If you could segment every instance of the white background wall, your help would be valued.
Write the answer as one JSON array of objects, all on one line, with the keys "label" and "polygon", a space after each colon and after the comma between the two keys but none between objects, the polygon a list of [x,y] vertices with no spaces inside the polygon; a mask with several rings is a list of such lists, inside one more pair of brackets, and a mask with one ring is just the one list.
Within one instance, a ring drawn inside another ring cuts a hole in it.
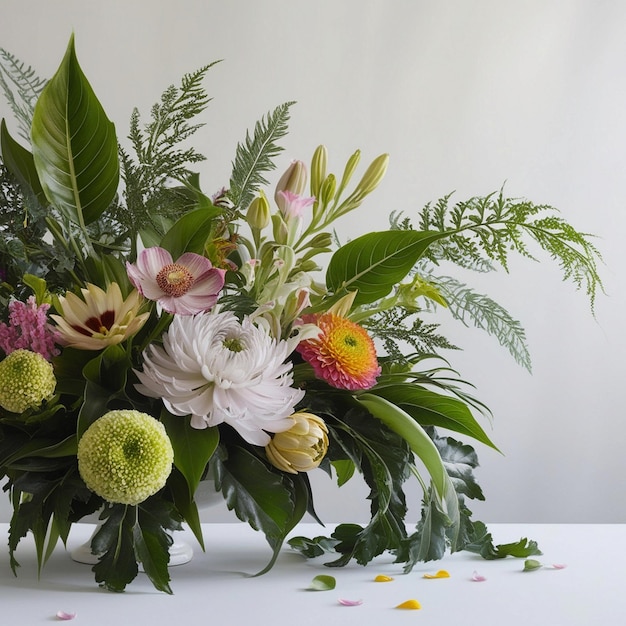
[{"label": "white background wall", "polygon": [[[209,157],[201,169],[204,190],[209,193],[227,183],[236,144],[259,117],[285,100],[297,100],[280,167],[293,158],[308,160],[316,144],[327,144],[336,171],[355,148],[362,148],[364,160],[389,151],[392,163],[384,183],[362,214],[339,225],[344,238],[386,227],[389,210],[416,211],[429,201],[455,190],[458,199],[495,192],[505,181],[507,194],[560,207],[564,217],[580,230],[595,233],[606,264],[602,269],[607,295],[599,297],[594,320],[585,299],[549,263],[515,262],[509,275],[497,273],[475,282],[525,324],[533,359],[533,375],[519,368],[492,338],[441,319],[451,339],[463,346],[464,353],[450,355],[461,376],[475,383],[478,395],[495,413],[493,437],[505,456],[480,448],[479,479],[488,501],[472,506],[477,517],[491,522],[626,522],[624,374],[624,246],[626,112],[626,5],[620,0],[438,0],[264,0],[90,1],[80,0],[0,0],[0,44],[49,78],[60,62],[73,29],[81,66],[123,138],[133,105],[146,114],[165,88],[186,73],[216,59],[225,60],[208,74],[207,89],[214,98],[195,144]],[[314,476],[318,511],[328,521],[359,519],[365,508],[364,491],[357,481],[338,491],[324,475]],[[224,509],[211,509],[210,520],[235,519]],[[8,518],[8,504],[0,499],[0,519]],[[0,116],[12,117],[2,100]]]}]

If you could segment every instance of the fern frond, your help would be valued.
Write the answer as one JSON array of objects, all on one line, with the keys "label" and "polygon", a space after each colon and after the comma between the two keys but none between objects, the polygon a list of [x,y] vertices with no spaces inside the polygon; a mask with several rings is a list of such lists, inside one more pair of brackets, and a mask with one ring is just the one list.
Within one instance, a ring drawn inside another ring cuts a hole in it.
[{"label": "fern frond", "polygon": [[597,267],[603,258],[591,240],[591,235],[578,231],[558,215],[558,210],[548,205],[536,205],[529,201],[506,198],[502,192],[484,197],[476,197],[457,203],[451,207],[449,203],[450,195],[440,199],[434,206],[428,205],[419,213],[419,229],[449,233],[447,237],[440,240],[427,250],[425,258],[436,264],[443,260],[450,261],[461,267],[481,271],[491,271],[495,263],[508,270],[509,255],[514,252],[531,259],[536,260],[529,244],[533,241],[559,264],[564,280],[571,280],[578,289],[584,289],[593,309],[596,293],[603,288]]},{"label": "fern frond", "polygon": [[506,348],[518,364],[531,371],[531,359],[526,340],[526,334],[520,322],[514,319],[503,307],[487,296],[476,292],[455,278],[445,277],[428,277],[433,282],[447,301],[448,309],[454,318],[460,321],[467,326],[471,323],[475,327],[484,330],[489,334],[494,336],[502,346]]},{"label": "fern frond", "polygon": [[288,129],[289,109],[295,102],[291,101],[278,106],[255,124],[253,137],[247,131],[245,142],[237,146],[230,183],[229,197],[235,209],[244,210],[249,205],[260,186],[268,184],[263,174],[274,169],[273,158],[281,152],[283,148],[277,145],[277,141],[286,135]]},{"label": "fern frond", "polygon": [[426,323],[416,315],[416,311],[401,307],[395,307],[376,314],[361,323],[370,334],[380,340],[386,353],[394,362],[401,363],[407,362],[406,351],[401,344],[410,345],[417,354],[436,354],[438,349],[458,349],[444,337],[436,332],[439,325]]},{"label": "fern frond", "polygon": [[37,100],[47,81],[39,77],[31,67],[22,62],[14,55],[0,47],[0,86],[9,105],[15,116],[18,123],[19,133],[26,141],[30,143],[30,131],[34,107]]},{"label": "fern frond", "polygon": [[218,60],[182,77],[180,87],[170,86],[162,94],[159,102],[152,106],[150,122],[142,127],[140,113],[136,108],[131,115],[129,136],[135,156],[120,147],[121,174],[125,184],[124,194],[126,207],[113,207],[114,217],[130,231],[130,239],[135,240],[138,229],[151,231],[162,236],[172,221],[188,209],[188,200],[167,185],[172,181],[185,182],[191,174],[190,166],[206,158],[193,148],[181,148],[182,144],[205,124],[193,122],[206,108],[210,100],[201,84],[207,72]]}]

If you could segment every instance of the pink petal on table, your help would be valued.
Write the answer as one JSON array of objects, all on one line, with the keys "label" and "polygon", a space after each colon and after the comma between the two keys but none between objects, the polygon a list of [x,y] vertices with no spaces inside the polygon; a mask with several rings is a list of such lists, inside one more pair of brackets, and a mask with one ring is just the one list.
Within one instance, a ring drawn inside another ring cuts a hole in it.
[{"label": "pink petal on table", "polygon": [[71,613],[60,610],[56,613],[56,615],[57,619],[62,620],[71,620],[75,618],[76,617],[76,613]]},{"label": "pink petal on table", "polygon": [[563,569],[567,567],[567,565],[565,564],[554,564],[551,566],[555,569]]},{"label": "pink petal on table", "polygon": [[341,605],[346,606],[357,606],[362,604],[364,600],[352,600],[344,599],[340,598],[338,601]]},{"label": "pink petal on table", "polygon": [[486,577],[483,576],[478,573],[479,572],[474,571],[472,575],[471,580],[477,582],[483,582],[487,580]]}]

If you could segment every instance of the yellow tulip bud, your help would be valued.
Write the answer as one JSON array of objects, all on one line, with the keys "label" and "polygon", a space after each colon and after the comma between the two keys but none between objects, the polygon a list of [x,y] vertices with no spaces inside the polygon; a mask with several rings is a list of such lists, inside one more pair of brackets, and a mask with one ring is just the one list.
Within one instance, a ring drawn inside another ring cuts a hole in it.
[{"label": "yellow tulip bud", "polygon": [[289,430],[275,434],[270,442],[265,448],[268,459],[272,465],[281,470],[293,474],[311,470],[319,466],[328,449],[328,430],[323,420],[316,415],[302,411],[291,416],[295,423]]},{"label": "yellow tulip bud", "polygon": [[280,192],[288,191],[299,196],[303,196],[306,190],[307,178],[307,171],[306,166],[302,161],[294,160],[281,177],[278,182],[275,191],[274,198],[277,205],[283,213],[285,210],[286,201]]},{"label": "yellow tulip bud", "polygon": [[246,220],[251,227],[260,230],[262,230],[270,224],[271,214],[269,203],[266,196],[262,190],[259,196],[254,199],[249,206],[246,216]]}]

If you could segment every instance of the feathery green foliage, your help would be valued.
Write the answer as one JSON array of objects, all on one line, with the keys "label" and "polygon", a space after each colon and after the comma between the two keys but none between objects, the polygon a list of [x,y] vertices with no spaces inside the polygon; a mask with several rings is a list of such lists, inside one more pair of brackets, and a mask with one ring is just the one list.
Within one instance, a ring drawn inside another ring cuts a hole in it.
[{"label": "feathery green foliage", "polygon": [[124,194],[126,206],[114,211],[114,217],[130,231],[132,241],[138,229],[149,227],[161,237],[172,222],[189,207],[189,195],[182,190],[169,187],[168,182],[175,181],[185,184],[192,174],[189,166],[202,161],[206,158],[192,147],[180,146],[205,124],[193,122],[195,118],[206,109],[210,100],[201,84],[207,72],[217,61],[183,76],[180,87],[170,86],[161,95],[160,102],[153,105],[151,112],[151,120],[142,129],[140,112],[135,108],[131,116],[129,137],[135,154],[134,160],[126,150],[120,148],[120,157],[125,188]]},{"label": "feathery green foliage", "polygon": [[486,295],[478,293],[457,279],[445,276],[432,279],[447,302],[448,309],[455,319],[459,320],[468,326],[468,322],[496,337],[500,344],[505,347],[517,362],[529,371],[531,370],[531,358],[526,342],[526,337],[524,329],[519,321],[514,319],[503,307]]},{"label": "feathery green foliage", "polygon": [[475,197],[450,207],[448,195],[433,206],[427,205],[419,215],[418,229],[451,233],[431,246],[424,256],[435,263],[444,260],[452,261],[458,266],[488,272],[493,262],[507,270],[510,252],[516,252],[531,259],[535,258],[528,244],[528,238],[534,241],[558,263],[562,271],[564,280],[571,280],[578,289],[584,288],[593,309],[597,291],[602,289],[602,284],[597,268],[601,255],[590,239],[591,235],[578,231],[558,215],[558,210],[547,205],[536,205],[529,201],[506,198],[501,191],[484,197]]},{"label": "feathery green foliage", "polygon": [[230,182],[229,198],[235,209],[245,210],[252,200],[259,187],[269,183],[262,174],[275,169],[273,160],[283,149],[275,143],[287,134],[287,125],[289,118],[289,109],[295,103],[291,101],[278,106],[255,124],[253,137],[247,132],[244,144],[238,144]]},{"label": "feathery green foliage", "polygon": [[14,114],[19,127],[19,133],[26,141],[30,143],[30,130],[35,104],[47,81],[37,76],[36,72],[29,66],[22,62],[14,55],[0,47],[0,86]]},{"label": "feathery green foliage", "polygon": [[459,349],[435,331],[439,328],[439,324],[429,324],[416,315],[416,311],[401,307],[395,307],[376,314],[363,322],[363,326],[374,336],[380,340],[386,353],[394,362],[402,364],[407,362],[406,351],[401,344],[407,344],[420,354],[427,354],[436,353],[438,349]]}]

